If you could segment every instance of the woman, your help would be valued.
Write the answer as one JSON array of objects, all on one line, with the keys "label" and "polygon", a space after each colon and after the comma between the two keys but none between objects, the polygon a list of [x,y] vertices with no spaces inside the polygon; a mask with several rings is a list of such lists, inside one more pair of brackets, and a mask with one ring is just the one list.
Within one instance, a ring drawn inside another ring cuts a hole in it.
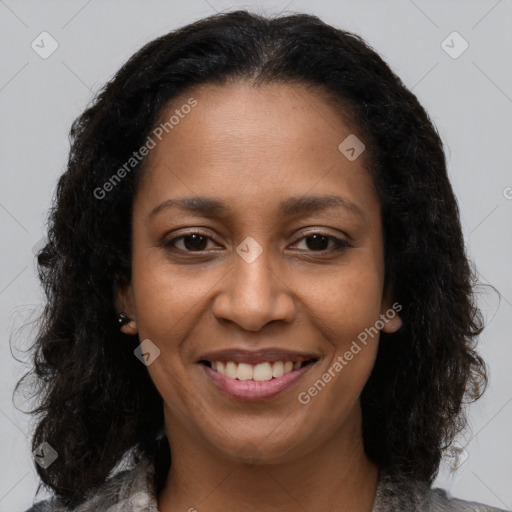
[{"label": "woman", "polygon": [[72,127],[73,142],[68,168],[59,181],[46,244],[37,257],[48,301],[33,355],[41,400],[33,443],[39,476],[56,497],[33,506],[32,511],[196,510],[201,511],[251,510],[309,511],[498,510],[452,498],[444,491],[431,488],[444,450],[465,425],[463,401],[479,399],[486,385],[485,364],[473,348],[482,327],[472,290],[474,275],[465,254],[457,204],[447,176],[442,143],[424,108],[376,53],[357,35],[333,28],[313,16],[297,15],[271,19],[240,11],[206,18],[147,44],[129,60]]}]

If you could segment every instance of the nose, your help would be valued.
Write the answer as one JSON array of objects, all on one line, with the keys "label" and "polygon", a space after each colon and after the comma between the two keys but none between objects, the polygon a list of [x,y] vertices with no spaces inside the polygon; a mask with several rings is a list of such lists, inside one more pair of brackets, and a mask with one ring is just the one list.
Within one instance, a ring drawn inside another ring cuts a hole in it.
[{"label": "nose", "polygon": [[271,250],[265,249],[254,261],[242,257],[237,253],[234,258],[234,264],[219,284],[221,291],[216,295],[213,305],[213,313],[216,318],[234,322],[247,331],[257,331],[270,322],[280,320],[291,323],[295,315],[295,306],[292,286],[283,274],[282,267],[272,260]]}]

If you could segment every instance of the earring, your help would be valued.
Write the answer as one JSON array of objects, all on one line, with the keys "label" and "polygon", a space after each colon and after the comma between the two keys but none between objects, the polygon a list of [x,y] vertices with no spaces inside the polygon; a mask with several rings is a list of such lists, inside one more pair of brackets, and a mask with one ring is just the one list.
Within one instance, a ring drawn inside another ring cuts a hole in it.
[{"label": "earring", "polygon": [[128,323],[130,320],[124,313],[120,313],[118,316],[117,321],[118,319],[118,325],[121,327]]},{"label": "earring", "polygon": [[135,320],[130,320],[124,313],[120,313],[117,318],[119,326],[120,326],[120,330],[125,334],[133,335],[137,333],[136,323]]}]

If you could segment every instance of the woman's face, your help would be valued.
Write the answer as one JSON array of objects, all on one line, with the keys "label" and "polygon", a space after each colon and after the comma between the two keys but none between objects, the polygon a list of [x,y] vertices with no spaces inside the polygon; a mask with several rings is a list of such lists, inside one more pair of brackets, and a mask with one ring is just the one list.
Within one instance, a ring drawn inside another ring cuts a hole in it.
[{"label": "woman's face", "polygon": [[[179,110],[179,121],[166,130],[148,155],[147,170],[134,201],[132,280],[130,288],[119,293],[122,310],[135,320],[138,333],[149,355],[147,370],[164,400],[166,426],[172,446],[185,438],[218,455],[240,458],[251,456],[274,463],[302,456],[334,438],[361,436],[359,396],[373,368],[379,335],[365,335],[391,307],[392,301],[383,299],[384,263],[380,203],[365,165],[367,156],[359,144],[354,152],[339,144],[354,132],[318,94],[300,86],[273,84],[258,88],[240,83],[228,86],[202,86],[174,101],[162,119],[167,120]],[[400,318],[394,314],[382,329],[390,332],[399,327]],[[191,98],[198,102],[194,107],[181,109]]]}]

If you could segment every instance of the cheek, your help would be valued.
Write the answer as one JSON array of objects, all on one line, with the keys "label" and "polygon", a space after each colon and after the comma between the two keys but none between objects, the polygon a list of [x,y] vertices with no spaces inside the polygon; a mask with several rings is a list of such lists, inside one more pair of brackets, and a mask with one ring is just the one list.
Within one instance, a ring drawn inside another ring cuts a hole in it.
[{"label": "cheek", "polygon": [[207,294],[210,286],[205,273],[199,269],[194,269],[190,266],[171,266],[162,256],[157,254],[153,258],[151,252],[137,257],[134,253],[133,270],[133,287],[136,298],[138,327],[140,336],[158,339],[168,344],[168,340],[180,339],[180,335],[188,329],[191,321],[197,321],[196,311],[201,305],[201,298]]},{"label": "cheek", "polygon": [[310,277],[301,277],[301,295],[308,298],[302,300],[308,305],[310,317],[317,323],[318,329],[324,334],[335,347],[342,349],[368,327],[373,326],[378,319],[381,309],[383,277],[380,262],[361,253],[353,256],[353,261],[347,264],[340,265],[333,271],[322,275],[318,274]]}]

